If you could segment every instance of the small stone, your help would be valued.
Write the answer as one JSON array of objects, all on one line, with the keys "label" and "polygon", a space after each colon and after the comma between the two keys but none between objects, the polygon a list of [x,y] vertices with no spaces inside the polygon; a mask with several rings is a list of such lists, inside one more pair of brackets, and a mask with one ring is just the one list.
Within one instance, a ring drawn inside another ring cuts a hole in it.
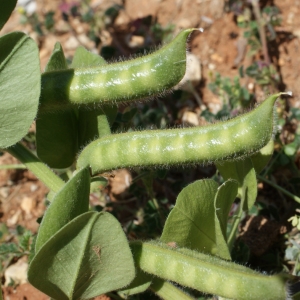
[{"label": "small stone", "polygon": [[217,53],[213,53],[210,58],[214,61],[219,62],[217,63],[222,63],[224,61],[223,57],[222,57],[218,54]]},{"label": "small stone", "polygon": [[300,29],[297,29],[293,31],[293,35],[299,38],[300,40]]},{"label": "small stone", "polygon": [[70,36],[66,42],[65,43],[65,48],[69,50],[75,49],[80,45],[78,40],[73,36]]},{"label": "small stone", "polygon": [[193,112],[189,111],[185,111],[183,114],[182,118],[182,122],[192,124],[190,125],[198,126],[199,124],[199,120],[197,114]]},{"label": "small stone", "polygon": [[66,33],[70,31],[70,27],[68,23],[61,19],[60,19],[55,22],[55,30],[60,33]]},{"label": "small stone", "polygon": [[87,34],[81,34],[77,36],[78,39],[81,44],[88,48],[92,48],[94,46],[94,42],[89,39],[86,35]]},{"label": "small stone", "polygon": [[212,25],[214,21],[212,21],[214,20],[208,17],[203,15],[202,17],[201,15],[201,20],[206,23],[210,25]]},{"label": "small stone", "polygon": [[10,192],[10,188],[8,187],[1,187],[0,190],[0,197],[3,197],[4,199],[8,197]]},{"label": "small stone", "polygon": [[114,24],[116,26],[127,26],[128,23],[130,23],[130,19],[128,15],[126,14],[124,10],[121,10],[116,18]]},{"label": "small stone", "polygon": [[248,85],[248,90],[252,92],[253,91],[255,86],[254,83],[250,82]]},{"label": "small stone", "polygon": [[214,102],[210,102],[209,104],[208,102],[208,107],[210,111],[214,114],[216,114],[221,110],[222,106],[222,105],[219,101],[219,103]]},{"label": "small stone", "polygon": [[177,28],[181,29],[185,29],[194,27],[191,20],[184,18],[185,19],[180,19],[177,23],[177,25],[176,23]]},{"label": "small stone", "polygon": [[21,260],[18,261],[18,262],[10,266],[6,269],[4,273],[5,281],[5,286],[8,286],[11,281],[14,281],[15,284],[22,284],[27,282],[27,275],[28,263],[25,262]]},{"label": "small stone", "polygon": [[279,66],[284,66],[285,64],[285,62],[283,58],[279,58],[278,63]]},{"label": "small stone", "polygon": [[216,65],[212,63],[209,63],[208,65],[208,69],[211,70],[215,70],[216,69]]},{"label": "small stone", "polygon": [[18,222],[19,217],[21,214],[21,210],[16,211],[18,212],[13,213],[13,216],[8,219],[7,219],[6,223],[8,227],[10,227],[16,225]]},{"label": "small stone", "polygon": [[131,183],[132,179],[132,177],[129,171],[125,169],[120,169],[122,170],[115,171],[114,174],[115,175],[114,178],[110,178],[109,180],[111,187],[111,192],[116,195],[117,195],[121,194],[127,190]]},{"label": "small stone", "polygon": [[75,30],[77,34],[82,34],[84,31],[84,29],[79,20],[79,19],[76,18],[72,20],[72,26]]},{"label": "small stone", "polygon": [[135,35],[131,35],[133,36],[130,36],[127,42],[127,45],[131,48],[142,47],[144,45],[145,41],[144,37]]},{"label": "small stone", "polygon": [[38,189],[38,185],[34,184],[33,183],[30,187],[30,191],[33,192],[34,192]]},{"label": "small stone", "polygon": [[31,213],[34,207],[34,199],[33,199],[29,197],[25,197],[22,199],[21,206],[22,209],[26,214],[31,215]]}]

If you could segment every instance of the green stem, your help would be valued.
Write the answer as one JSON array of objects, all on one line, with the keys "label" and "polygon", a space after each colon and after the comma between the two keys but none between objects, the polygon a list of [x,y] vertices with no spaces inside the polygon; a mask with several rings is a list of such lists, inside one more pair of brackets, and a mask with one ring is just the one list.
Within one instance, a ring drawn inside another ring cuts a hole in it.
[{"label": "green stem", "polygon": [[261,41],[264,58],[265,61],[267,65],[270,65],[270,60],[268,52],[267,42],[265,30],[264,25],[259,6],[258,0],[252,0],[253,11],[258,24],[260,39]]},{"label": "green stem", "polygon": [[293,194],[289,192],[285,189],[281,187],[275,183],[259,175],[257,175],[257,178],[262,181],[266,183],[280,191],[287,196],[291,198],[297,202],[300,203],[300,198]]},{"label": "green stem", "polygon": [[267,176],[266,175],[273,166],[275,162],[276,162],[280,155],[283,151],[283,148],[280,148],[282,149],[278,152],[277,153],[270,163],[268,165],[264,172],[262,174],[263,177]]},{"label": "green stem", "polygon": [[150,200],[157,211],[160,219],[161,225],[163,225],[165,219],[158,201],[157,200],[154,195],[153,190],[153,178],[152,173],[148,174],[148,175],[141,178],[146,188],[148,194],[150,198]]},{"label": "green stem", "polygon": [[24,164],[28,169],[34,173],[36,177],[42,181],[51,191],[57,192],[61,189],[65,182],[59,178],[52,170],[38,159],[31,151],[21,144],[18,143],[6,149],[5,150],[16,158]]},{"label": "green stem", "polygon": [[300,292],[297,293],[291,296],[293,297],[290,299],[295,300],[300,300]]},{"label": "green stem", "polygon": [[10,164],[6,165],[2,165],[0,166],[0,170],[4,170],[15,169],[26,169],[26,167],[24,165],[20,164]]},{"label": "green stem", "polygon": [[236,232],[238,228],[238,226],[242,217],[243,211],[243,207],[242,202],[239,207],[239,210],[237,214],[233,217],[234,219],[230,232],[227,243],[229,250],[231,251],[233,247],[234,243],[236,239]]},{"label": "green stem", "polygon": [[157,277],[154,277],[151,284],[150,289],[162,299],[167,300],[193,300],[194,298],[188,295],[178,288],[169,282],[168,282]]}]

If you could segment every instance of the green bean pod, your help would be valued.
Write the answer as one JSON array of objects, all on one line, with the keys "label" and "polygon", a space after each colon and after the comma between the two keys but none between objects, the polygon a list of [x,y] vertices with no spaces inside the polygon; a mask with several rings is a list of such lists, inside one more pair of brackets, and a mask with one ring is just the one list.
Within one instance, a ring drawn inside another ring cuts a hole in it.
[{"label": "green bean pod", "polygon": [[137,241],[130,244],[133,254],[135,262],[139,268],[148,273],[153,274],[164,279],[176,282],[182,285],[207,293],[217,295],[231,299],[246,300],[256,300],[260,299],[269,300],[283,300],[288,299],[288,280],[293,277],[286,274],[278,274],[271,276],[265,275],[240,265],[188,249],[180,248],[173,248],[161,243],[153,242],[141,242]]},{"label": "green bean pod", "polygon": [[230,120],[202,127],[182,128],[178,129],[158,130],[136,132],[132,132],[110,135],[96,140],[88,145],[80,154],[77,163],[79,169],[90,165],[93,174],[125,167],[140,167],[163,166],[177,165],[195,163],[206,163],[228,159],[236,159],[256,152],[266,145],[272,137],[274,126],[274,104],[279,94],[271,96],[260,105],[253,110]]},{"label": "green bean pod", "polygon": [[93,105],[102,104],[113,102],[114,103],[131,101],[162,94],[180,82],[184,75],[186,70],[186,41],[191,32],[197,29],[186,29],[180,33],[172,42],[151,54],[127,61],[92,67],[48,72],[42,73],[42,87],[40,101],[40,111],[44,111],[59,110],[75,104]]}]

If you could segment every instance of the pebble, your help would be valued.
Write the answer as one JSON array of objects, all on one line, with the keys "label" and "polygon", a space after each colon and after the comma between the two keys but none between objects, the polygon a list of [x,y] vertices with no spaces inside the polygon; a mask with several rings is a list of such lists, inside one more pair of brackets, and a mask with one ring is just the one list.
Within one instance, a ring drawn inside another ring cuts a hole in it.
[{"label": "pebble", "polygon": [[8,219],[7,219],[6,223],[8,227],[10,227],[16,225],[18,222],[19,217],[21,214],[21,210],[16,211],[18,212],[13,213],[12,217],[11,217]]},{"label": "pebble", "polygon": [[25,262],[21,260],[18,260],[15,264],[11,265],[6,269],[4,273],[5,281],[5,286],[8,286],[11,281],[14,281],[14,284],[22,284],[27,282],[27,275],[28,263]]},{"label": "pebble", "polygon": [[201,65],[200,59],[195,55],[191,53],[187,53],[187,66],[185,75],[181,81],[179,85],[180,89],[187,90],[191,91],[190,90],[189,83],[191,83],[195,86],[199,84],[202,78]]},{"label": "pebble", "polygon": [[133,36],[128,36],[127,40],[126,38],[127,45],[131,48],[142,47],[144,45],[145,41],[145,40],[143,36],[131,35]]},{"label": "pebble", "polygon": [[78,40],[73,36],[70,36],[65,43],[65,49],[66,49],[70,50],[75,49],[80,45]]},{"label": "pebble", "polygon": [[25,197],[22,199],[21,206],[22,209],[27,215],[31,215],[32,210],[33,212],[34,204],[34,199],[33,199],[29,197]]},{"label": "pebble", "polygon": [[197,114],[193,112],[189,111],[185,111],[183,114],[182,118],[182,122],[192,124],[190,125],[198,126],[199,124],[199,120]]}]

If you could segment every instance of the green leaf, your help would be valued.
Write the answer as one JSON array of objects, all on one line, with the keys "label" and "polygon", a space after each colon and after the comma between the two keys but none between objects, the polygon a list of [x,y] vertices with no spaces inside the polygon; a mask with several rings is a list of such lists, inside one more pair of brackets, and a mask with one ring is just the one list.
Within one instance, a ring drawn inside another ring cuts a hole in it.
[{"label": "green leaf", "polygon": [[298,149],[299,149],[300,143],[300,136],[297,134],[295,137],[295,138],[293,142],[288,144],[284,146],[284,152],[286,155],[291,157],[291,156],[295,155]]},{"label": "green leaf", "polygon": [[20,140],[25,136],[37,113],[40,92],[41,82],[38,47],[33,40],[23,33],[19,32],[14,32],[0,37],[0,113],[1,117],[0,126],[0,148],[6,148],[14,144]]},{"label": "green leaf", "polygon": [[230,259],[230,255],[227,247],[226,238],[226,226],[228,213],[236,195],[237,189],[237,183],[234,181],[225,182],[222,186],[218,188],[218,184],[212,180],[200,180],[191,184],[182,190],[177,199],[176,204],[167,219],[160,240],[166,243],[170,243],[174,242],[180,247],[185,247],[190,249],[212,254],[217,255],[225,259]]},{"label": "green leaf", "polygon": [[9,254],[11,253],[18,254],[20,253],[20,250],[18,246],[14,243],[8,243],[6,244],[4,243],[0,245],[0,255]]},{"label": "green leaf", "polygon": [[4,25],[8,20],[15,7],[17,3],[17,0],[0,0],[0,5],[1,9],[0,16],[0,30],[2,29]]},{"label": "green leaf", "polygon": [[[36,124],[36,132],[37,154],[39,158],[53,168],[66,168],[72,165],[78,152],[77,119],[75,111],[71,109],[69,110],[60,111],[53,114],[40,114],[37,119]],[[45,69],[46,72],[66,69],[68,68],[63,51],[60,43],[56,43],[54,49]]]},{"label": "green leaf", "polygon": [[30,241],[33,236],[32,232],[28,230],[23,233],[23,234],[20,238],[19,244],[20,248],[24,251],[28,251],[30,248]]},{"label": "green leaf", "polygon": [[117,114],[117,107],[115,106],[112,107],[106,106],[101,108],[98,108],[92,111],[81,108],[79,110],[78,120],[79,120],[78,130],[79,136],[79,142],[80,148],[87,145],[90,141],[91,142],[97,138],[102,137],[111,133],[111,126],[114,121]]},{"label": "green leaf", "polygon": [[88,299],[118,289],[122,288],[130,283],[133,279],[135,275],[135,270],[132,255],[125,235],[122,228],[117,220],[111,214],[104,212],[99,213],[93,212],[88,212],[74,219],[59,231],[43,246],[31,262],[28,273],[28,279],[31,284],[46,294],[55,299],[63,300]]},{"label": "green leaf", "polygon": [[68,67],[63,50],[60,43],[58,42],[56,42],[53,51],[49,60],[45,68],[45,72],[55,71],[60,70],[68,69]]},{"label": "green leaf", "polygon": [[252,163],[251,158],[245,158],[244,160],[234,161],[228,161],[220,162],[216,163],[217,168],[224,179],[224,180],[233,179],[238,182],[238,196],[241,200],[243,204],[243,209],[246,210],[250,209],[256,200],[257,194],[257,186],[256,175],[255,170]]},{"label": "green leaf", "polygon": [[87,50],[82,46],[81,46],[76,49],[73,60],[71,66],[71,68],[78,68],[89,67],[105,65],[107,63],[104,59],[104,58]]},{"label": "green leaf", "polygon": [[107,186],[108,182],[109,181],[105,178],[100,176],[101,177],[95,177],[91,179],[90,192],[91,193],[98,191],[105,188]]},{"label": "green leaf", "polygon": [[251,160],[254,168],[257,174],[259,174],[264,168],[267,164],[271,158],[273,154],[274,148],[274,142],[272,138],[266,146],[265,146],[258,152],[253,155],[251,155]]},{"label": "green leaf", "polygon": [[118,293],[120,296],[126,299],[128,298],[126,297],[136,294],[141,293],[148,289],[152,282],[152,280],[153,276],[148,274],[144,272],[139,268],[137,268],[136,271],[136,276],[129,286],[124,289],[119,290]]},{"label": "green leaf", "polygon": [[90,179],[89,169],[87,168],[81,170],[71,178],[55,196],[50,205],[46,211],[41,223],[38,234],[35,247],[36,252],[59,230],[69,222],[76,217],[88,211],[89,205]]},{"label": "green leaf", "polygon": [[70,167],[74,163],[78,150],[77,123],[77,119],[73,110],[69,110],[67,111],[60,111],[53,114],[43,114],[38,116],[36,123],[36,138],[37,154],[39,158],[51,168],[62,169]]},{"label": "green leaf", "polygon": [[231,259],[230,253],[227,244],[227,224],[229,212],[237,194],[238,188],[238,182],[235,180],[228,180],[222,184],[218,189],[218,191],[215,197],[214,205],[215,211],[215,225],[216,243],[218,247],[218,255],[222,258],[229,260]]}]

